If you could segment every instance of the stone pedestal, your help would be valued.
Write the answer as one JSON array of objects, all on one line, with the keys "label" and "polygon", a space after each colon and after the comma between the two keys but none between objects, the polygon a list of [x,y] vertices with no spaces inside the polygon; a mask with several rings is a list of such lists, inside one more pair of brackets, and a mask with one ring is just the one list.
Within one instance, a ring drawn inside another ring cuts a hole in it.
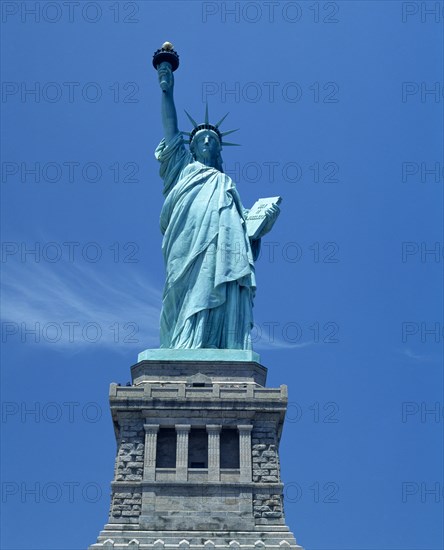
[{"label": "stone pedestal", "polygon": [[285,523],[278,451],[287,403],[287,387],[265,388],[266,370],[253,352],[230,350],[147,350],[139,355],[139,362],[131,368],[133,386],[126,387],[110,384],[110,402],[117,442],[117,453],[109,519],[97,541],[88,550],[103,549],[213,549],[302,549]]}]

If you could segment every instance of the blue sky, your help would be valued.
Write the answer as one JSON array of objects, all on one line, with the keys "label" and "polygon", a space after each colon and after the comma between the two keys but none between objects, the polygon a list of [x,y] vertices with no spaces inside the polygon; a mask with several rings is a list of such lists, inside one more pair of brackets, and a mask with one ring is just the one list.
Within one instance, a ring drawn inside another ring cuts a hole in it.
[{"label": "blue sky", "polygon": [[286,520],[306,550],[441,550],[443,546],[443,480],[442,281],[443,253],[442,217],[443,157],[443,2],[284,2],[41,2],[2,2],[2,472],[2,548],[6,550],[80,550],[93,543],[106,521],[116,445],[107,402],[110,382],[126,383],[139,351],[158,345],[158,322],[164,276],[158,220],[162,202],[162,187],[153,153],[162,136],[159,87],[150,57],[165,39],[173,41],[182,61],[175,77],[180,129],[190,130],[183,109],[202,119],[206,100],[213,121],[230,111],[223,128],[240,128],[235,139],[243,146],[224,149],[225,171],[235,179],[246,208],[260,197],[282,195],[282,215],[264,242],[257,268],[254,345],[268,371],[268,386],[289,385],[289,409],[281,445],[282,476],[286,484]]}]

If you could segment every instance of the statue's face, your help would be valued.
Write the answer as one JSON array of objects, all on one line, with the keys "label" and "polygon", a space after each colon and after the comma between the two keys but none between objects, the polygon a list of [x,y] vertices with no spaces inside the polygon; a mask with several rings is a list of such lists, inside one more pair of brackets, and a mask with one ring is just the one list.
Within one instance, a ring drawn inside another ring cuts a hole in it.
[{"label": "statue's face", "polygon": [[218,138],[214,132],[203,130],[198,133],[193,140],[193,152],[196,160],[208,166],[214,166],[220,152],[220,143]]}]

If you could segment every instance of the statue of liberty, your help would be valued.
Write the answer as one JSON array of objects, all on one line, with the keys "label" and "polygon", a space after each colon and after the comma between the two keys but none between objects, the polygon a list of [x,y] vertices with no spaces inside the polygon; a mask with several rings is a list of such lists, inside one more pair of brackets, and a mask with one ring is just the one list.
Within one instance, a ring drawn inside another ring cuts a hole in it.
[{"label": "statue of liberty", "polygon": [[[204,122],[199,124],[186,112],[193,126],[190,133],[179,131],[173,93],[175,68],[170,61],[173,53],[177,56],[170,43],[165,43],[159,52],[168,56],[156,64],[162,93],[162,119],[164,135],[154,154],[160,163],[160,175],[163,180],[165,201],[161,213],[160,222],[163,239],[162,249],[166,268],[166,275],[161,316],[160,339],[161,348],[194,348],[251,349],[252,310],[256,286],[254,262],[260,251],[260,240],[272,227],[279,213],[277,204],[266,205],[261,212],[263,220],[260,229],[252,236],[248,234],[246,219],[248,212],[243,206],[234,182],[223,171],[221,152],[224,145],[235,145],[224,141],[224,136],[234,131],[221,132],[219,127],[227,115],[214,125],[209,123],[207,105]],[[183,134],[189,135],[189,151],[185,145]]]}]

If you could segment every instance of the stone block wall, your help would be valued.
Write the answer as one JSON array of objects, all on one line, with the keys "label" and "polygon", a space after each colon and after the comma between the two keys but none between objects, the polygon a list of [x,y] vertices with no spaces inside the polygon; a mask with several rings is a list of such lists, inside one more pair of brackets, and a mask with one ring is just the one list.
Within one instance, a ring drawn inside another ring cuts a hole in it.
[{"label": "stone block wall", "polygon": [[113,494],[109,519],[110,523],[138,523],[141,510],[142,500],[142,493],[138,490],[134,488],[123,488]]},{"label": "stone block wall", "polygon": [[126,423],[120,427],[120,436],[118,442],[118,448],[115,466],[115,481],[141,481],[143,477],[144,445],[144,440],[145,434],[142,421],[136,423],[133,420],[133,423]]},{"label": "stone block wall", "polygon": [[266,483],[276,483],[280,481],[280,471],[276,435],[276,427],[271,425],[260,425],[255,427],[252,433],[252,452],[253,474],[253,482]]},{"label": "stone block wall", "polygon": [[253,510],[255,519],[259,518],[268,520],[282,518],[283,516],[283,512],[282,495],[276,494],[277,495],[253,494]]},{"label": "stone block wall", "polygon": [[[280,483],[280,471],[276,430],[276,426],[262,424],[255,427],[252,433],[252,448],[253,482],[260,483]],[[264,491],[253,494],[253,513],[256,522],[262,524],[273,523],[277,521],[282,520],[284,516],[282,495],[273,493],[272,487],[269,492]]]}]

